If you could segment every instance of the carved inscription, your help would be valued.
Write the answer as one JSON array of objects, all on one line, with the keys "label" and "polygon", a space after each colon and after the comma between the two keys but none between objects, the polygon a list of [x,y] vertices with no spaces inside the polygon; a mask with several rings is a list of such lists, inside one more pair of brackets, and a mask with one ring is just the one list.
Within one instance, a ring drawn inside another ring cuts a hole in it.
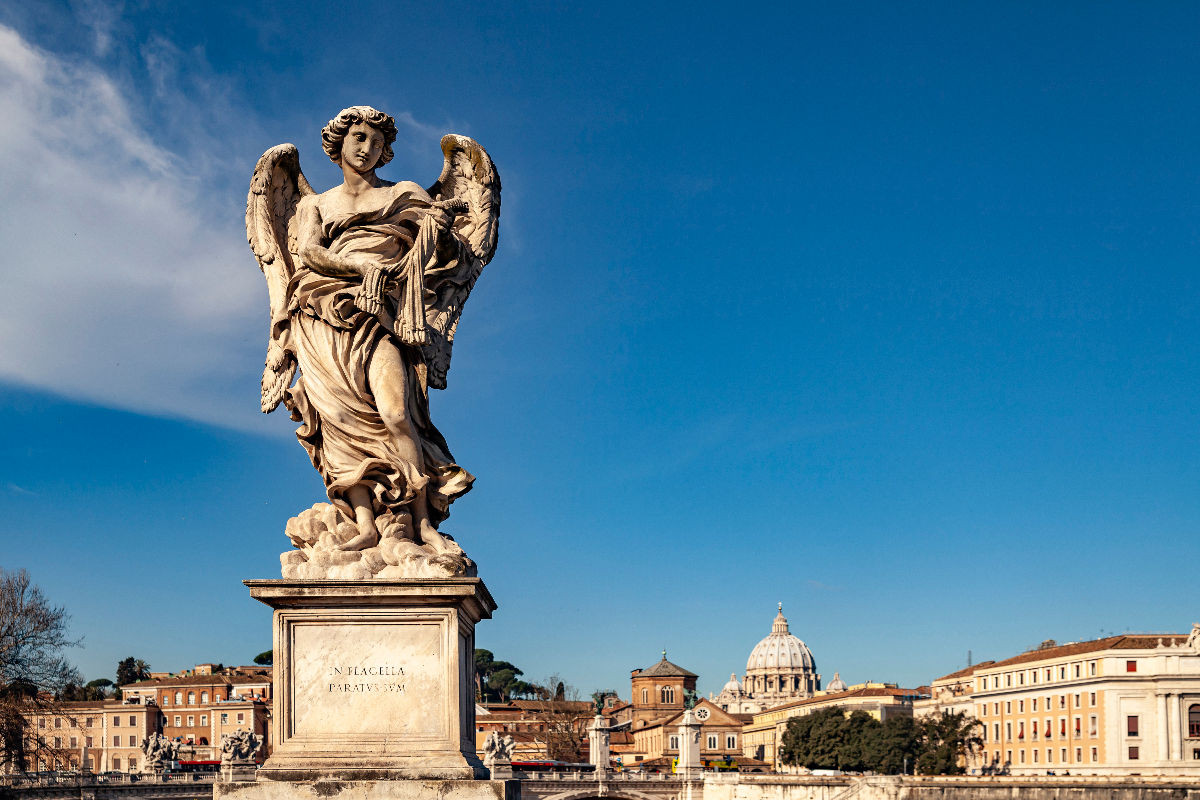
[{"label": "carved inscription", "polygon": [[404,668],[396,665],[350,665],[331,667],[329,671],[328,693],[403,693],[406,689]]}]

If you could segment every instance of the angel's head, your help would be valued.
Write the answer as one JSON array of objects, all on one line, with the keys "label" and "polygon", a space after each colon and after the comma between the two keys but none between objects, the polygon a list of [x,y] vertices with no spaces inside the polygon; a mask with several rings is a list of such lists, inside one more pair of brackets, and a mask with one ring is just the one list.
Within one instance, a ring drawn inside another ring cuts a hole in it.
[{"label": "angel's head", "polygon": [[392,144],[397,136],[397,129],[393,117],[370,106],[352,106],[344,109],[322,129],[322,147],[334,163],[342,165],[349,136],[352,140],[350,146],[361,140],[367,152],[378,152],[377,158],[367,160],[372,162],[356,166],[362,172],[387,164],[393,157]]}]

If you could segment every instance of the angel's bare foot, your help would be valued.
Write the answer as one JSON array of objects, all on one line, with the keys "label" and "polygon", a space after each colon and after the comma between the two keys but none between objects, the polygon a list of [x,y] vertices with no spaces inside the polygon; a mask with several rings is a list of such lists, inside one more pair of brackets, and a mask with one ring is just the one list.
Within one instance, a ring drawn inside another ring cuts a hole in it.
[{"label": "angel's bare foot", "polygon": [[359,534],[348,541],[339,545],[338,549],[344,551],[358,551],[368,549],[376,545],[380,541],[380,536],[373,523],[368,529],[361,531]]},{"label": "angel's bare foot", "polygon": [[454,553],[457,550],[450,540],[442,535],[428,522],[423,522],[421,529],[421,538],[424,544],[430,547],[435,553],[442,554]]}]

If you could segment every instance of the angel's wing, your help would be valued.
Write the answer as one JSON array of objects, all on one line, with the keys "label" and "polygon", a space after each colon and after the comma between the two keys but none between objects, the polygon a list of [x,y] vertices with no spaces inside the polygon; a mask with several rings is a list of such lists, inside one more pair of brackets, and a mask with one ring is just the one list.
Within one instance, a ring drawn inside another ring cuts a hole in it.
[{"label": "angel's wing", "polygon": [[449,134],[440,140],[445,161],[440,177],[429,190],[430,196],[440,199],[460,198],[468,203],[468,211],[455,217],[455,231],[464,243],[456,265],[433,288],[436,300],[426,306],[426,321],[431,343],[422,347],[426,368],[426,383],[430,388],[445,389],[455,331],[465,303],[484,266],[490,261],[497,244],[500,208],[501,180],[490,157],[478,143],[467,137]]},{"label": "angel's wing", "polygon": [[291,344],[288,323],[286,290],[295,268],[296,239],[293,224],[297,205],[302,197],[314,193],[300,169],[297,148],[291,144],[281,144],[266,151],[256,164],[247,198],[246,229],[249,243],[267,281],[270,301],[270,324],[268,350],[261,385],[261,409],[267,414],[276,408],[291,384],[296,372],[296,360]]}]

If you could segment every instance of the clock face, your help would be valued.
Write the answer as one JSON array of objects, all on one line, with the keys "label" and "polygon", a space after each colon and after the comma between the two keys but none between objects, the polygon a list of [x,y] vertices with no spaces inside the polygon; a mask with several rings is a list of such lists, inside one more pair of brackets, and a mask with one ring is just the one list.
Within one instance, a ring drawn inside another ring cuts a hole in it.
[{"label": "clock face", "polygon": [[701,707],[695,710],[695,715],[698,720],[702,721],[707,720],[710,715],[710,712],[708,708]]}]

